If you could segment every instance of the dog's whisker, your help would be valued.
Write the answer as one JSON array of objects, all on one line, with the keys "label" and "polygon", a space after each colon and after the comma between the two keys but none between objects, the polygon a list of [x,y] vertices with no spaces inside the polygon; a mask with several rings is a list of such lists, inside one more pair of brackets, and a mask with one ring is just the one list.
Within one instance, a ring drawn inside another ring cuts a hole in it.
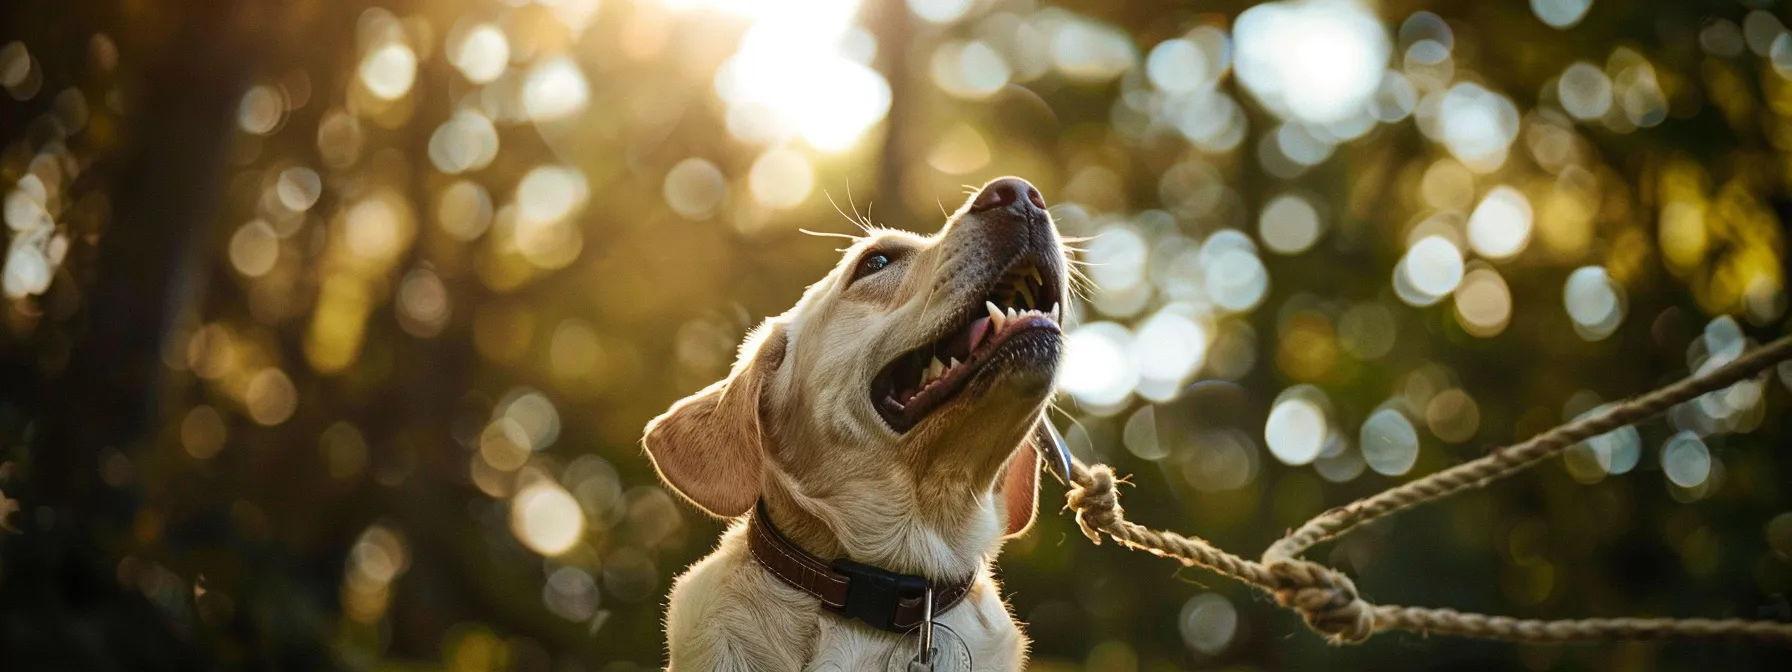
[{"label": "dog's whisker", "polygon": [[872,232],[866,228],[862,222],[856,216],[856,209],[853,215],[848,215],[845,211],[840,208],[830,192],[824,190],[824,195],[839,215],[846,219],[853,224],[867,235],[871,235]]},{"label": "dog's whisker", "polygon": [[863,240],[863,236],[857,236],[845,233],[816,231],[804,228],[798,228],[798,232],[811,236],[829,238],[840,238],[855,241]]}]

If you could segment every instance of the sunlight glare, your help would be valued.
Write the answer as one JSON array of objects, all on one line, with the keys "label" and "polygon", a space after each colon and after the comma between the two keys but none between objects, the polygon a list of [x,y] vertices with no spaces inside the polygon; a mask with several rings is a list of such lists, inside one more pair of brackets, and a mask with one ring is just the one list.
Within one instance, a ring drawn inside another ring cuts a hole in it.
[{"label": "sunlight glare", "polygon": [[1386,31],[1372,11],[1351,0],[1309,0],[1258,5],[1240,14],[1236,22],[1237,70],[1240,81],[1261,101],[1280,116],[1320,125],[1336,123],[1360,111],[1380,87],[1391,50]]},{"label": "sunlight glare", "polygon": [[747,17],[751,22],[736,52],[715,72],[714,91],[730,108],[731,114],[742,109],[761,108],[818,150],[835,153],[849,148],[888,112],[892,95],[887,81],[867,64],[853,57],[850,41],[868,39],[854,23],[860,5],[857,1],[836,2],[829,0],[768,0],[761,2],[726,2],[719,0],[690,0],[676,4],[690,7],[703,6]]}]

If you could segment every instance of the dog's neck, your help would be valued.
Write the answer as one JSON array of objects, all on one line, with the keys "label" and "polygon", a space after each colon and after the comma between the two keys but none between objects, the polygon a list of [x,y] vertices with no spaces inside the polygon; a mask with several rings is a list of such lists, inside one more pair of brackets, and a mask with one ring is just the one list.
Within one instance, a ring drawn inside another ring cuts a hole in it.
[{"label": "dog's neck", "polygon": [[774,475],[766,478],[760,492],[772,525],[803,550],[825,560],[845,557],[892,571],[921,575],[936,580],[958,580],[973,577],[1000,548],[1004,517],[992,487],[949,482],[945,479],[915,482],[893,477],[870,495],[847,498],[807,495]]}]

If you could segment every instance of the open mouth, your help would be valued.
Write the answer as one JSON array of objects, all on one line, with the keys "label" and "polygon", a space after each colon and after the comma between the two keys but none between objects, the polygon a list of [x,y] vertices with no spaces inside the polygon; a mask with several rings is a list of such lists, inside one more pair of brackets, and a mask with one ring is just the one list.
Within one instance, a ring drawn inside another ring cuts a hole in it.
[{"label": "open mouth", "polygon": [[1025,256],[995,281],[976,305],[967,306],[960,319],[949,322],[948,332],[931,343],[899,356],[875,377],[870,389],[874,407],[887,424],[898,433],[906,432],[952,399],[1003,350],[1030,335],[1056,335],[1061,333],[1058,297],[1062,295],[1055,275],[1044,275],[1036,261]]}]

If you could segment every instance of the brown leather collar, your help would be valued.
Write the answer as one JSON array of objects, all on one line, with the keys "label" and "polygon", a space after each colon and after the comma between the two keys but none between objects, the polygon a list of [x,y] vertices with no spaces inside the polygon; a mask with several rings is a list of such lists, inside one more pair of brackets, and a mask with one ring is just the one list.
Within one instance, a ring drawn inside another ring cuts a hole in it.
[{"label": "brown leather collar", "polygon": [[776,530],[760,502],[749,522],[749,549],[755,560],[786,583],[816,597],[824,608],[883,630],[900,633],[912,630],[922,622],[926,590],[931,586],[934,617],[958,605],[968,593],[972,584],[971,578],[951,583],[932,582],[922,576],[896,573],[840,557],[830,563],[798,547]]}]

